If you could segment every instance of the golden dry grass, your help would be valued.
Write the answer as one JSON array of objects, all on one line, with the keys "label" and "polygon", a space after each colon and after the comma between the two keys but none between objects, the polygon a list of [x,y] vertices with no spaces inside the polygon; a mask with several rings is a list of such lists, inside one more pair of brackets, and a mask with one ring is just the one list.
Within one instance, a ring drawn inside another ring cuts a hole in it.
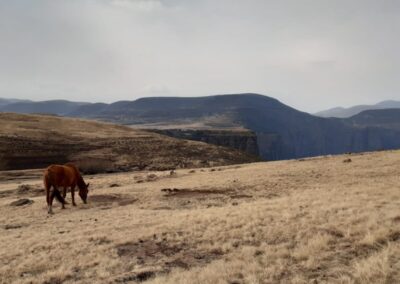
[{"label": "golden dry grass", "polygon": [[[41,183],[37,178],[18,182],[31,185],[31,192],[16,194],[17,182],[10,180],[0,185],[0,283],[123,283],[145,281],[149,283],[400,283],[400,150],[354,155],[315,158],[302,161],[287,161],[250,164],[209,169],[181,170],[174,172],[137,172],[86,177],[93,185],[87,206],[79,202],[76,209],[69,205],[65,211],[56,203],[54,216],[47,216],[44,196],[39,196]],[[32,205],[13,207],[8,204],[24,195],[35,201]],[[342,163],[346,158],[352,158],[350,163]]]}]

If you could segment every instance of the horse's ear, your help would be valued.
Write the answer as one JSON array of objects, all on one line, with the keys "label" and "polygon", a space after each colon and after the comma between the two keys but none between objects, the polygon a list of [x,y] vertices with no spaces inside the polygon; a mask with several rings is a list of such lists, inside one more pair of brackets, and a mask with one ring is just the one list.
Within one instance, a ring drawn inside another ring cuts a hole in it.
[{"label": "horse's ear", "polygon": [[91,183],[87,183],[86,186],[86,188],[88,188],[90,184]]}]

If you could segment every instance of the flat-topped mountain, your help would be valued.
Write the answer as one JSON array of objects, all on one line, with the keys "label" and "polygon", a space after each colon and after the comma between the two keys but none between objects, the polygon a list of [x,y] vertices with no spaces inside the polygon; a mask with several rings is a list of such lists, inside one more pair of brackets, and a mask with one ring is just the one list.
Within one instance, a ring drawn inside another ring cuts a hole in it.
[{"label": "flat-topped mountain", "polygon": [[[93,119],[128,125],[138,128],[157,129],[164,129],[162,133],[181,138],[184,130],[198,131],[194,133],[184,133],[190,139],[205,141],[219,145],[228,145],[240,149],[250,149],[249,153],[258,153],[265,160],[279,160],[351,152],[357,152],[400,148],[400,129],[393,126],[400,122],[396,116],[390,115],[390,123],[380,115],[369,115],[369,119],[356,117],[345,119],[317,117],[290,107],[273,98],[257,94],[237,94],[200,97],[165,97],[143,98],[133,101],[121,101],[110,104],[99,103],[81,105],[65,115],[70,116]],[[221,129],[235,131],[234,138],[230,138],[205,131],[214,130],[220,131]],[[247,138],[237,137],[237,133],[246,130],[256,136],[256,142],[246,134]]]},{"label": "flat-topped mountain", "polygon": [[0,170],[8,170],[38,168],[45,167],[52,163],[64,163],[70,161],[76,162],[87,172],[122,171],[136,169],[168,169],[222,165],[256,161],[259,160],[254,156],[229,148],[216,146],[205,143],[172,138],[167,136],[119,125],[78,119],[39,115],[29,115],[6,113],[0,113]]},{"label": "flat-topped mountain", "polygon": [[[132,125],[136,127],[180,129],[248,129],[256,134],[260,157],[269,160],[275,160],[351,152],[356,152],[396,148],[400,147],[400,133],[372,124],[361,127],[350,121],[317,117],[290,107],[273,98],[256,94],[238,94],[236,95],[225,95],[191,98],[165,97],[159,98],[143,98],[132,102],[124,101],[104,106],[98,109],[93,109],[89,112],[80,111],[79,116],[94,118]],[[76,111],[86,109],[90,106],[84,106]]]}]

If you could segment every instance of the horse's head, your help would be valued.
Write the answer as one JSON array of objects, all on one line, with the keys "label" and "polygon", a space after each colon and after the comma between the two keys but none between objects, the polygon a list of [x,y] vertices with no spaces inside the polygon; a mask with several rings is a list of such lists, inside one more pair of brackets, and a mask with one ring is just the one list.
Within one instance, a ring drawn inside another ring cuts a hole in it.
[{"label": "horse's head", "polygon": [[87,202],[88,191],[89,183],[83,185],[85,185],[85,186],[80,188],[79,191],[79,195],[84,203],[86,204]]}]

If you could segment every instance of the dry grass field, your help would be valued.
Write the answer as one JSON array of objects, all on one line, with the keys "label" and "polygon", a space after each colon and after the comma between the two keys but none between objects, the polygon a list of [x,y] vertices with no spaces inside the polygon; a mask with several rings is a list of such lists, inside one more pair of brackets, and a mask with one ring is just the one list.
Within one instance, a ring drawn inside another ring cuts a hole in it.
[{"label": "dry grass field", "polygon": [[[0,283],[231,283],[400,283],[400,151],[381,152],[266,163],[258,163],[190,170],[138,172],[84,176],[92,184],[87,206],[80,201],[75,208],[70,205],[63,211],[56,202],[54,215],[48,216],[41,181],[35,177],[13,179],[11,174],[0,185]],[[21,206],[10,206],[11,202],[26,197],[34,202]]]}]

